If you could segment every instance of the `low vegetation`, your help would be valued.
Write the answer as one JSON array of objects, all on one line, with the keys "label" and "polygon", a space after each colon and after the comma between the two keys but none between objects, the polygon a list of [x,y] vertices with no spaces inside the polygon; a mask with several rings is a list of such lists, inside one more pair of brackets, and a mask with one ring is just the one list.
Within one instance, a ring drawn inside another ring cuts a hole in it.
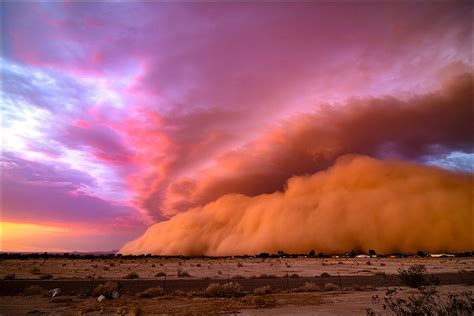
[{"label": "low vegetation", "polygon": [[312,282],[305,282],[305,284],[304,285],[294,289],[293,291],[296,292],[317,292],[321,291],[321,287],[316,284]]},{"label": "low vegetation", "polygon": [[139,277],[138,273],[134,272],[130,272],[132,273],[129,273],[122,278],[126,279],[138,279]]},{"label": "low vegetation", "polygon": [[39,277],[40,280],[52,279],[53,277],[53,275],[51,274],[41,274]]},{"label": "low vegetation", "polygon": [[246,296],[241,299],[244,304],[246,304],[254,306],[258,308],[271,308],[276,306],[277,302],[275,298],[267,296],[257,295],[248,295],[250,296]]},{"label": "low vegetation", "polygon": [[265,286],[255,288],[254,290],[254,294],[257,295],[262,295],[269,294],[273,292],[270,286],[269,285],[265,285]]},{"label": "low vegetation", "polygon": [[180,269],[178,269],[177,272],[177,276],[180,277],[190,277],[191,275],[187,272]]},{"label": "low vegetation", "polygon": [[101,295],[103,295],[107,298],[112,298],[113,292],[115,292],[119,291],[119,284],[115,282],[106,282],[102,284],[100,284],[94,288],[92,292],[92,296],[97,297]]},{"label": "low vegetation", "polygon": [[162,288],[160,287],[151,287],[153,288],[149,288],[142,292],[137,293],[137,297],[142,298],[151,298],[160,296],[164,295],[164,292]]},{"label": "low vegetation", "polygon": [[205,295],[208,297],[224,297],[228,298],[233,297],[238,297],[243,295],[243,286],[238,283],[233,282],[229,282],[222,285],[217,283],[213,283],[208,286],[206,290]]},{"label": "low vegetation", "polygon": [[429,285],[435,285],[439,284],[439,280],[438,280],[433,276],[426,273],[427,270],[425,265],[418,264],[414,264],[407,269],[399,268],[398,270],[399,276],[402,282],[409,287],[418,288]]},{"label": "low vegetation", "polygon": [[[460,293],[449,293],[445,295],[441,295],[435,287],[431,286],[427,287],[418,287],[419,294],[411,294],[408,298],[401,298],[397,289],[389,289],[386,293],[382,303],[377,294],[372,297],[373,304],[383,304],[384,311],[390,311],[398,315],[471,315],[474,308],[474,298],[471,291],[464,291]],[[375,315],[375,312],[371,308],[367,308],[367,315]]]},{"label": "low vegetation", "polygon": [[326,283],[324,286],[324,291],[335,291],[339,290],[339,286],[336,285],[332,283]]}]

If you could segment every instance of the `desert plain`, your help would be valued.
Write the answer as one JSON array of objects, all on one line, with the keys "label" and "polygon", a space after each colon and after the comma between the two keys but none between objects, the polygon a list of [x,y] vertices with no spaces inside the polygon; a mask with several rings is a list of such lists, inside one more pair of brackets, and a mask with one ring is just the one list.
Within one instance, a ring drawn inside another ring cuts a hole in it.
[{"label": "desert plain", "polygon": [[[71,258],[5,259],[0,263],[0,315],[45,314],[82,315],[136,315],[143,314],[178,315],[212,314],[273,315],[342,315],[348,313],[365,315],[369,312],[377,314],[387,314],[394,313],[383,307],[388,292],[397,291],[398,297],[407,298],[418,293],[418,289],[408,287],[400,280],[398,270],[421,264],[426,267],[426,275],[432,275],[438,279],[437,291],[441,297],[448,297],[449,293],[466,293],[474,290],[474,257],[444,257],[440,258],[420,257],[392,257],[356,258],[337,257],[323,258],[285,257],[281,258],[231,257],[221,258],[143,257],[131,258],[112,257],[92,258]],[[209,288],[214,284],[221,286],[227,283],[237,285],[236,295],[209,295]],[[102,301],[98,300],[99,292],[95,289],[105,284],[117,284],[118,298],[105,297]],[[59,287],[62,291],[53,298],[48,291]],[[157,293],[150,289],[160,289]]]}]

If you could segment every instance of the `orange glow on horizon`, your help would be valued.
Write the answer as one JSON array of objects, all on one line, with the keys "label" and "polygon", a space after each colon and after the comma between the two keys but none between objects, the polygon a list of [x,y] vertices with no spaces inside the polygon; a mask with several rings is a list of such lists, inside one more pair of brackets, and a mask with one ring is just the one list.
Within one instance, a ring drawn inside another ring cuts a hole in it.
[{"label": "orange glow on horizon", "polygon": [[47,225],[28,223],[6,222],[1,222],[0,229],[0,234],[2,238],[0,244],[0,251],[46,251],[44,250],[53,251],[63,251],[63,249],[51,248],[52,249],[37,248],[31,244],[36,240],[57,238],[65,234],[71,233],[72,229],[67,227]]}]

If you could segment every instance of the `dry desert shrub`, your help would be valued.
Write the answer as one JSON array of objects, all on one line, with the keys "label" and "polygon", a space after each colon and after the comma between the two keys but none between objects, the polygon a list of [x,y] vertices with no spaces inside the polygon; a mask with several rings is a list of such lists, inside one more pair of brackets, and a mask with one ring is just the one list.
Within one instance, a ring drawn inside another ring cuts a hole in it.
[{"label": "dry desert shrub", "polygon": [[187,272],[180,269],[178,269],[177,272],[177,276],[180,277],[190,277],[191,275]]},{"label": "dry desert shrub", "polygon": [[328,274],[330,273],[324,272],[322,274],[321,272],[321,277],[329,277],[332,275]]},{"label": "dry desert shrub", "polygon": [[108,298],[112,298],[112,293],[119,290],[119,285],[115,282],[105,282],[107,283],[100,284],[94,288],[92,292],[92,296],[97,297],[101,295],[103,295]]},{"label": "dry desert shrub", "polygon": [[159,277],[166,276],[166,273],[161,271],[157,273],[156,272],[155,277]]},{"label": "dry desert shrub", "polygon": [[149,288],[142,292],[138,293],[137,292],[137,297],[142,298],[151,298],[164,295],[164,292],[162,288],[160,287],[151,287],[153,288]]},{"label": "dry desert shrub", "polygon": [[270,297],[266,296],[250,295],[251,296],[246,296],[242,298],[242,302],[246,304],[251,305],[262,308],[268,308],[275,307],[277,303],[275,298]]},{"label": "dry desert shrub", "polygon": [[302,286],[294,289],[293,291],[296,292],[317,292],[321,291],[321,288],[319,286],[312,282],[304,282],[306,283]]},{"label": "dry desert shrub", "polygon": [[291,273],[290,278],[299,278],[299,275],[295,273],[293,274],[292,275]]},{"label": "dry desert shrub", "polygon": [[439,285],[439,280],[435,277],[426,273],[427,270],[425,265],[417,264],[413,264],[406,269],[400,268],[398,269],[399,277],[404,284],[410,287],[418,288],[429,285]]},{"label": "dry desert shrub", "polygon": [[123,277],[123,279],[138,279],[139,277],[138,273],[134,272],[132,272],[128,274]]},{"label": "dry desert shrub", "polygon": [[243,286],[238,283],[233,282],[229,282],[222,285],[221,285],[217,283],[213,283],[208,286],[206,290],[206,296],[209,297],[238,297],[243,295]]},{"label": "dry desert shrub", "polygon": [[326,283],[324,286],[324,291],[334,291],[339,290],[339,286],[336,285],[332,283]]},{"label": "dry desert shrub", "polygon": [[262,274],[261,273],[260,278],[276,278],[278,277],[274,274]]},{"label": "dry desert shrub", "polygon": [[[410,295],[407,299],[401,297],[397,288],[388,290],[384,297],[384,302],[382,303],[377,295],[372,295],[372,304],[383,304],[384,311],[385,310],[390,311],[397,315],[471,315],[474,308],[474,298],[471,291],[463,291],[459,293],[448,292],[447,294],[440,294],[435,286],[422,286],[418,288],[419,293]],[[375,315],[375,313],[371,308],[367,308],[367,315]]]},{"label": "dry desert shrub", "polygon": [[357,284],[353,284],[352,287],[353,290],[358,291],[364,291],[366,288],[364,286]]},{"label": "dry desert shrub", "polygon": [[41,295],[45,294],[46,291],[41,287],[37,285],[33,285],[26,288],[22,291],[22,294],[26,296],[33,295]]},{"label": "dry desert shrub", "polygon": [[53,277],[53,275],[51,274],[41,274],[39,277],[40,280],[52,279]]},{"label": "dry desert shrub", "polygon": [[270,286],[269,285],[265,285],[265,286],[255,288],[254,293],[256,295],[262,295],[269,294],[273,292]]},{"label": "dry desert shrub", "polygon": [[245,277],[239,274],[232,276],[232,279],[245,279]]}]

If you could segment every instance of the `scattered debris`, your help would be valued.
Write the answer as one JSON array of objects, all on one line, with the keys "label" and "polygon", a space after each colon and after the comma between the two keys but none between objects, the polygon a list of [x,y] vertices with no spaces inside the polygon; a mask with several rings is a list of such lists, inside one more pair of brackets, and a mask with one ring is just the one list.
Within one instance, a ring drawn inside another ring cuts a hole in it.
[{"label": "scattered debris", "polygon": [[60,288],[55,288],[51,290],[50,290],[47,292],[48,296],[55,297],[60,294],[61,290]]}]

